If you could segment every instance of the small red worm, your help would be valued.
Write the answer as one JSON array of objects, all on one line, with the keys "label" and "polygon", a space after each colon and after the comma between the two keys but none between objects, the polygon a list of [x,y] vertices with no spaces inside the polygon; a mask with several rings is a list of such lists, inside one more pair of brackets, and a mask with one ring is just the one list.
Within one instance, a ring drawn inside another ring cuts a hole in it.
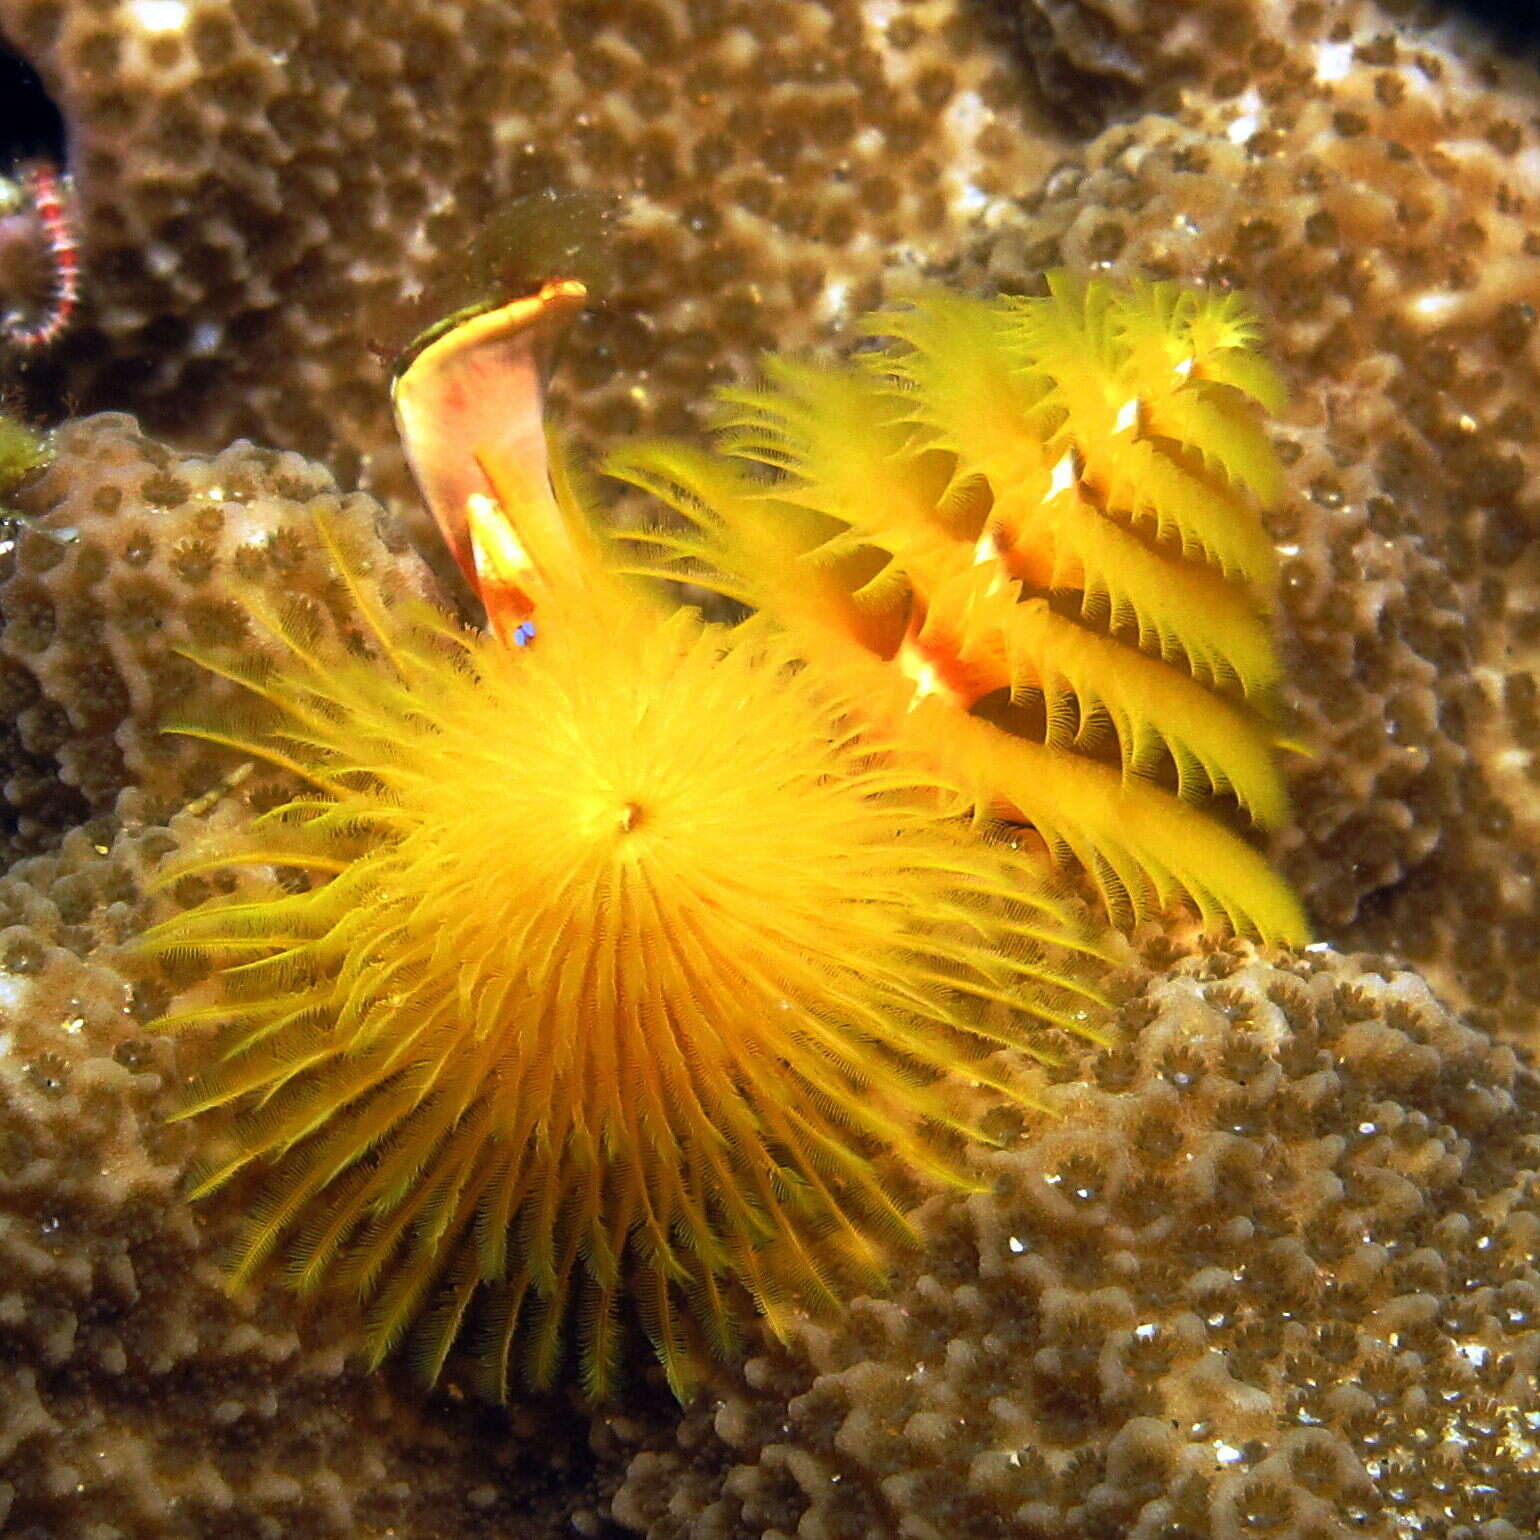
[{"label": "small red worm", "polygon": [[29,326],[10,321],[4,324],[4,337],[19,347],[30,349],[46,347],[59,337],[74,316],[79,294],[79,251],[67,202],[67,186],[51,166],[36,162],[19,173],[29,191],[36,218],[46,238],[53,270],[46,312]]}]

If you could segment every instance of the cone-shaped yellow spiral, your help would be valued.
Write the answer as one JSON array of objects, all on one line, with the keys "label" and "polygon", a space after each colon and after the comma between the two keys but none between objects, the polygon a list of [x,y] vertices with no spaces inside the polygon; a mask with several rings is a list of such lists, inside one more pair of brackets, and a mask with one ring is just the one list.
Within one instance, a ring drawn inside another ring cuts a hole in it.
[{"label": "cone-shaped yellow spiral", "polygon": [[1255,349],[1257,327],[1235,296],[1201,295],[1161,284],[1124,291],[1054,273],[1045,297],[988,301],[936,290],[867,323],[884,344],[843,367],[769,358],[762,388],[721,391],[718,453],[670,442],[623,446],[608,461],[611,473],[656,495],[684,519],[627,535],[637,552],[632,571],[710,585],[779,622],[803,655],[844,679],[872,729],[921,752],[939,777],[969,793],[983,810],[1033,826],[1057,858],[1084,865],[1120,922],[1151,917],[1185,898],[1208,926],[1299,944],[1309,933],[1296,896],[1215,810],[1273,828],[1287,816],[1285,789],[1274,759],[1279,664],[1272,634],[1276,558],[1261,515],[1283,481],[1260,414],[1281,404],[1282,389]]}]

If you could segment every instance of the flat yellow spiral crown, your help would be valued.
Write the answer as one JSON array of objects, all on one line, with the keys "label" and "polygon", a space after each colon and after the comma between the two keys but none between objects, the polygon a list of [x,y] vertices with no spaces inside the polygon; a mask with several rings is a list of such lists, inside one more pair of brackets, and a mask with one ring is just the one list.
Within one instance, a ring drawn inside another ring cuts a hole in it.
[{"label": "flat yellow spiral crown", "polygon": [[1087,965],[1095,954],[1038,858],[974,824],[922,765],[869,740],[846,701],[762,619],[727,631],[627,592],[595,564],[544,591],[532,646],[465,631],[432,611],[404,620],[374,607],[337,552],[373,646],[367,657],[284,610],[254,613],[288,655],[276,668],[209,656],[206,665],[247,687],[251,717],[185,729],[289,769],[306,787],[237,835],[215,839],[165,866],[160,886],[222,868],[245,872],[241,888],[167,920],[139,939],[144,957],[213,968],[164,1025],[219,1024],[221,1050],[182,1115],[237,1108],[236,1151],[204,1175],[200,1195],[254,1171],[260,1184],[235,1261],[240,1284],[276,1253],[300,1290],[334,1284],[365,1296],[376,1360],[411,1331],[416,1364],[431,1381],[458,1341],[478,1354],[490,1392],[503,1396],[513,1375],[550,1385],[576,1319],[585,1385],[596,1395],[612,1387],[628,1298],[681,1394],[704,1351],[731,1352],[739,1318],[757,1311],[780,1331],[793,1304],[818,1309],[881,1279],[889,1253],[911,1233],[902,1212],[909,1175],[964,1182],[954,1140],[976,1128],[954,1109],[945,1071],[1025,1099],[989,1053],[1035,1046],[1045,1024],[1095,1035],[1101,1002]]}]

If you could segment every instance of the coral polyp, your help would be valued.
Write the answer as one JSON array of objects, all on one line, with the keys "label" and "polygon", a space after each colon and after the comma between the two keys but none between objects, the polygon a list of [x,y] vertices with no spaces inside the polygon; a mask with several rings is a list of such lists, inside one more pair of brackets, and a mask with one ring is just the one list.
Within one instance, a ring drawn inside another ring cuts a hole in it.
[{"label": "coral polyp", "polygon": [[1185,897],[1210,927],[1299,942],[1306,926],[1294,895],[1215,811],[1275,827],[1287,811],[1274,756],[1279,668],[1271,632],[1275,557],[1260,515],[1281,480],[1257,407],[1277,407],[1282,389],[1255,349],[1255,325],[1234,296],[1201,296],[1161,284],[1122,292],[1052,274],[1047,297],[987,301],[936,291],[870,322],[884,346],[842,369],[771,359],[762,388],[721,392],[719,454],[668,441],[627,447],[610,458],[610,472],[658,496],[687,521],[633,534],[634,571],[703,583],[776,618],[804,655],[845,680],[872,730],[911,749],[985,813],[1033,825],[1057,857],[1082,863],[1119,920],[1143,919]]},{"label": "coral polyp", "polygon": [[518,1373],[539,1386],[557,1377],[576,1321],[584,1383],[596,1395],[613,1386],[628,1299],[681,1394],[704,1352],[730,1353],[740,1320],[758,1311],[778,1330],[792,1306],[829,1307],[852,1285],[873,1283],[909,1232],[903,1205],[911,1177],[965,1183],[956,1136],[972,1131],[950,1072],[1020,1101],[1024,1092],[989,1056],[1000,1047],[1033,1050],[1044,1023],[1094,1034],[1099,1006],[1075,912],[1053,894],[1041,858],[977,827],[958,799],[901,750],[872,741],[838,688],[763,620],[723,629],[622,587],[593,560],[578,583],[543,586],[536,644],[518,647],[427,610],[388,617],[352,584],[368,652],[329,639],[300,614],[257,613],[288,654],[276,669],[204,660],[248,689],[252,718],[188,728],[290,770],[307,788],[236,834],[169,864],[164,884],[227,867],[246,872],[240,888],[169,919],[141,938],[143,954],[212,971],[180,1001],[167,1025],[220,1024],[221,1051],[186,1111],[239,1108],[237,1145],[199,1187],[206,1193],[252,1170],[266,1177],[235,1262],[238,1283],[275,1258],[301,1290],[333,1284],[364,1294],[377,1358],[412,1331],[416,1364],[431,1381],[458,1340],[475,1350],[494,1395]]}]

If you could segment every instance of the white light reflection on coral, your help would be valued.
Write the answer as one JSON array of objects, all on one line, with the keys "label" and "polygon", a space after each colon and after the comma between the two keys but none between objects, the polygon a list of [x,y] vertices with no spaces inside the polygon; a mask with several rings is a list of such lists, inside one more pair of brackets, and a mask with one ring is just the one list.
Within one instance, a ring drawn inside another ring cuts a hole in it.
[{"label": "white light reflection on coral", "polygon": [[128,10],[135,23],[147,33],[162,34],[182,30],[186,25],[191,12],[187,0],[131,0]]},{"label": "white light reflection on coral", "polygon": [[1262,103],[1259,94],[1253,86],[1247,89],[1238,99],[1239,115],[1228,124],[1225,133],[1230,142],[1237,145],[1245,144],[1259,128]]},{"label": "white light reflection on coral", "polygon": [[1315,51],[1315,70],[1317,81],[1327,83],[1343,79],[1351,72],[1353,65],[1354,44],[1349,43],[1327,43],[1318,46]]},{"label": "white light reflection on coral", "polygon": [[1415,315],[1425,320],[1438,320],[1446,316],[1459,302],[1458,295],[1445,291],[1428,291],[1411,302],[1411,308]]}]

